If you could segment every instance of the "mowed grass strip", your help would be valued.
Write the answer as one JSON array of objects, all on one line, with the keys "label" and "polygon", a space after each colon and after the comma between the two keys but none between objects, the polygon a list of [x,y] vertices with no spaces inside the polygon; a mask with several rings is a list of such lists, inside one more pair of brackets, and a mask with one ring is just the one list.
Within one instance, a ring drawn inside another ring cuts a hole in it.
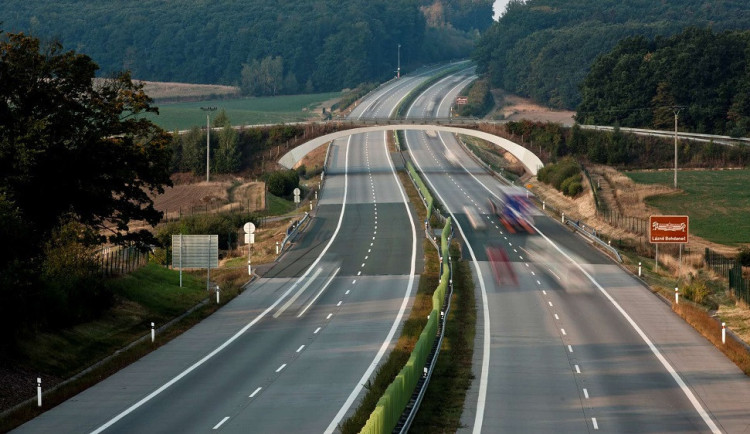
[{"label": "mowed grass strip", "polygon": [[158,326],[183,313],[207,297],[205,281],[188,273],[183,273],[183,288],[179,287],[179,272],[151,263],[146,266],[125,276],[110,280],[108,284],[115,296],[115,305],[98,319],[58,331],[39,333],[34,339],[22,342],[21,350],[29,366],[38,371],[63,378],[71,376],[87,366],[109,355],[140,337],[150,332],[150,322],[154,322]]},{"label": "mowed grass strip", "polygon": [[217,107],[218,111],[210,112],[211,120],[215,117],[219,110],[224,109],[233,125],[275,124],[292,122],[305,121],[311,118],[314,114],[315,108],[325,101],[336,99],[341,96],[341,92],[331,92],[316,94],[288,95],[269,97],[249,97],[174,103],[157,103],[159,110],[159,115],[148,114],[146,117],[165,129],[170,131],[175,129],[182,130],[189,129],[194,126],[205,127],[206,123],[206,112],[202,111],[200,107]]},{"label": "mowed grass strip", "polygon": [[[689,215],[690,219],[690,233],[720,244],[735,245],[750,243],[750,168],[739,170],[699,170],[678,172],[678,186],[682,191],[681,193],[648,197],[645,203],[654,207],[664,214]],[[637,171],[625,173],[634,181],[643,184],[658,184],[673,185],[674,172],[670,171]]]},{"label": "mowed grass strip", "polygon": [[420,433],[456,432],[461,427],[460,421],[467,392],[473,379],[472,366],[473,351],[476,328],[476,311],[474,285],[469,262],[460,260],[459,242],[454,240],[451,250],[452,263],[454,264],[453,276],[454,290],[451,300],[451,309],[446,320],[445,333],[440,353],[427,390],[411,429],[412,432]]}]

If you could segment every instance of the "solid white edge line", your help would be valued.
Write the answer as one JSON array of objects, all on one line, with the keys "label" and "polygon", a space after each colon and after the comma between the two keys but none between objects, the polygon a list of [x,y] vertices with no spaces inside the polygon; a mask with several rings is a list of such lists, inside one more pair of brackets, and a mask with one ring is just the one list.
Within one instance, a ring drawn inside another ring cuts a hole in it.
[{"label": "solid white edge line", "polygon": [[[488,304],[488,297],[482,272],[473,249],[467,241],[466,245],[469,251],[479,281],[481,293],[482,301],[483,320],[484,324],[483,331],[483,351],[479,390],[473,433],[477,434],[481,432],[485,408],[489,372],[490,332],[490,320]],[[446,202],[432,183],[429,176],[425,172],[413,154],[407,140],[407,148],[412,160],[417,166],[432,189],[449,214],[451,215],[453,222],[461,235],[466,240],[467,239],[460,224]]]},{"label": "solid white edge line", "polygon": [[[622,307],[616,301],[585,269],[568,255],[548,237],[534,225],[529,223],[535,230],[561,254],[577,267],[615,307],[647,345],[654,355],[658,359],[673,378],[706,424],[713,433],[721,433],[721,431],[684,381],[644,332]],[[459,162],[463,169],[492,195],[499,199],[499,196],[478,179]],[[447,150],[447,145],[443,142]]]},{"label": "solid white edge line", "polygon": [[552,245],[561,254],[577,267],[596,287],[612,304],[616,309],[626,320],[646,344],[655,356],[662,364],[683,392],[709,428],[714,433],[721,433],[721,431],[708,413],[703,407],[692,391],[687,385],[671,364],[670,364],[651,340],[632,318],[621,306],[581,265],[576,262],[535,226],[531,225],[534,229]]},{"label": "solid white edge line", "polygon": [[384,132],[384,141],[383,145],[393,177],[401,195],[409,219],[412,232],[412,252],[411,265],[409,279],[401,305],[398,314],[393,323],[389,332],[372,362],[359,381],[339,411],[324,432],[327,434],[333,433],[337,428],[339,423],[354,402],[389,347],[392,339],[400,325],[413,289],[415,277],[417,246],[417,236],[414,222],[406,195],[390,158],[387,146],[387,132]]},{"label": "solid white edge line", "polygon": [[334,272],[327,282],[325,283],[321,289],[315,296],[308,304],[297,316],[298,318],[302,316],[322,294],[331,282],[336,276],[340,270],[339,266]]},{"label": "solid white edge line", "polygon": [[216,430],[224,424],[230,417],[228,416],[226,417],[225,417],[216,425],[211,429]]},{"label": "solid white edge line", "polygon": [[160,387],[90,433],[93,434],[99,434],[124,417],[131,413],[180,380],[193,371],[227,347],[279,305],[283,299],[287,297],[295,288],[298,283],[306,278],[309,273],[315,268],[334,241],[341,227],[346,206],[346,198],[348,186],[348,162],[349,146],[351,139],[350,135],[346,145],[346,156],[344,176],[344,192],[341,212],[336,230],[326,246],[314,262],[299,279],[270,306],[249,323],[211,352]]}]

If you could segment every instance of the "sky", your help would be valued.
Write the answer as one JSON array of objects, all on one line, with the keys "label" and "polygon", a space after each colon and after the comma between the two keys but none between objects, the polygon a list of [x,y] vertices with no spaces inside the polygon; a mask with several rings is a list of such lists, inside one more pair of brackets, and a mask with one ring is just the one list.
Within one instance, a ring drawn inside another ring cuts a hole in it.
[{"label": "sky", "polygon": [[500,14],[504,12],[507,4],[510,0],[495,0],[493,7],[493,19],[496,20],[499,18]]}]

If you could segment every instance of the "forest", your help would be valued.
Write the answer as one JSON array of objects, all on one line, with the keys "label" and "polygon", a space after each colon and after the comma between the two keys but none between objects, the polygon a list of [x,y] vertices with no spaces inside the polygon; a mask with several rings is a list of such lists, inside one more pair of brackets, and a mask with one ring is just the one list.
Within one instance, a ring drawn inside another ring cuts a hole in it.
[{"label": "forest", "polygon": [[529,0],[525,2],[514,0],[509,3],[505,14],[483,34],[473,53],[479,72],[487,74],[494,87],[534,99],[538,102],[558,108],[574,109],[583,101],[579,87],[597,57],[610,51],[623,39],[634,36],[641,36],[650,39],[678,34],[688,27],[710,28],[715,32],[750,29],[750,5],[744,0],[632,0],[625,2],[617,0]]},{"label": "forest", "polygon": [[650,127],[658,129],[673,129],[674,115],[677,110],[679,130],[746,137],[750,125],[750,31],[715,33],[708,29],[688,28],[683,32],[668,38],[659,37],[652,40],[639,36],[623,40],[610,52],[597,58],[581,87],[583,99],[577,110],[577,119],[580,123],[634,127]]},{"label": "forest", "polygon": [[492,0],[450,0],[258,0],[251,2],[236,0],[179,0],[166,2],[161,0],[123,0],[119,2],[71,0],[30,2],[22,0],[4,0],[1,27],[7,32],[29,33],[44,40],[56,40],[68,48],[89,55],[100,67],[99,76],[105,76],[127,69],[135,79],[142,80],[241,85],[246,94],[263,95],[321,92],[353,87],[363,82],[384,80],[396,75],[399,43],[402,70],[432,62],[468,56],[478,35],[492,23]]}]

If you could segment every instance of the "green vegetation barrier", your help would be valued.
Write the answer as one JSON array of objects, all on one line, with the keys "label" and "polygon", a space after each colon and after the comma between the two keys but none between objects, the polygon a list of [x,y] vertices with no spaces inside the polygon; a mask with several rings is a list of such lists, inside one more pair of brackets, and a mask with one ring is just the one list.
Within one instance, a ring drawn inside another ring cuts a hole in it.
[{"label": "green vegetation barrier", "polygon": [[[360,432],[368,434],[381,434],[390,433],[397,424],[409,401],[422,374],[422,369],[425,365],[430,354],[438,331],[438,325],[450,278],[450,267],[447,260],[449,256],[449,239],[451,232],[451,219],[448,218],[442,232],[441,239],[441,264],[442,268],[440,282],[433,295],[433,308],[424,329],[420,335],[408,361],[377,403],[366,424]],[[420,177],[414,176],[422,186]]]},{"label": "green vegetation barrier", "polygon": [[426,221],[430,221],[432,213],[434,200],[429,190],[424,183],[411,162],[407,161],[407,167],[412,178],[416,183],[421,194],[425,201],[426,201],[427,213]]}]

